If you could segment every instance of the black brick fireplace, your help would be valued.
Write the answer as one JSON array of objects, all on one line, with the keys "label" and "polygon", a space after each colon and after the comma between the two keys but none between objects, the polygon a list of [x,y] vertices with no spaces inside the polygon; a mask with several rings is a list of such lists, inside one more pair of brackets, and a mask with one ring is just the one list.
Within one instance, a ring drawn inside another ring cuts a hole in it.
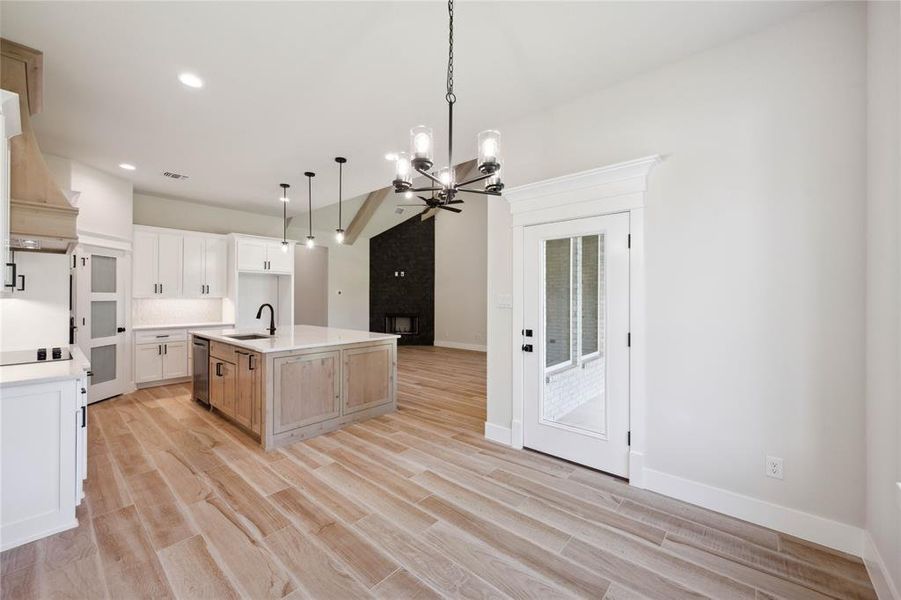
[{"label": "black brick fireplace", "polygon": [[380,332],[395,332],[401,335],[398,344],[432,345],[434,340],[434,242],[434,218],[422,222],[417,215],[370,239],[370,330]]}]

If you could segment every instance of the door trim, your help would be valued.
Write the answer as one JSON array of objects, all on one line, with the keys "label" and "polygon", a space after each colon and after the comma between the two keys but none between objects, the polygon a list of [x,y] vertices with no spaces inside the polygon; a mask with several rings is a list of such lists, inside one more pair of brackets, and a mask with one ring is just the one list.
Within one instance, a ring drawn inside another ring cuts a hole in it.
[{"label": "door trim", "polygon": [[630,214],[629,309],[629,328],[631,336],[629,363],[629,407],[631,440],[628,474],[630,485],[644,488],[644,456],[646,445],[646,398],[645,373],[646,349],[644,216],[649,174],[662,159],[658,154],[648,157],[526,185],[506,191],[504,195],[509,204],[513,219],[512,243],[513,257],[513,295],[511,324],[512,386],[511,447],[523,449],[524,367],[521,330],[525,327],[523,311],[524,285],[524,227],[624,212]]}]

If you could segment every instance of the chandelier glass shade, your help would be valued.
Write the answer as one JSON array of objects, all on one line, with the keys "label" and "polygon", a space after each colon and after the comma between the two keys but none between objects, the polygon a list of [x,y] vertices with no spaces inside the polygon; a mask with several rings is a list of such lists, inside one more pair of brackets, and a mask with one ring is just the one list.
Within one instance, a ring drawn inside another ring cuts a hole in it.
[{"label": "chandelier glass shade", "polygon": [[[434,138],[432,129],[424,124],[410,129],[410,154],[399,153],[395,161],[395,173],[393,184],[395,193],[408,193],[429,192],[440,204],[448,204],[460,192],[495,195],[500,195],[504,186],[501,176],[501,136],[497,130],[487,130],[480,133],[477,140],[478,152],[477,164],[479,175],[461,182],[456,182],[453,158],[453,110],[456,100],[453,77],[454,71],[454,0],[448,0],[449,29],[449,45],[447,71],[447,88],[445,98],[448,105],[448,165],[435,171],[431,171],[435,163]],[[417,175],[424,177],[429,181],[424,187],[414,187],[413,178]],[[481,182],[481,188],[474,186]]]}]

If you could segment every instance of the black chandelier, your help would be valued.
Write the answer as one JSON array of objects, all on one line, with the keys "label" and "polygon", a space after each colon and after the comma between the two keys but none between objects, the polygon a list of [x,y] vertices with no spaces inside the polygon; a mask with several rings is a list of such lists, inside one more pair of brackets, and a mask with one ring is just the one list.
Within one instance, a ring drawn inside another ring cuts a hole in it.
[{"label": "black chandelier", "polygon": [[[486,194],[499,196],[504,186],[501,177],[500,133],[495,130],[485,130],[478,135],[478,167],[480,175],[462,182],[456,182],[453,161],[453,109],[456,99],[454,92],[454,42],[453,38],[454,0],[448,0],[449,28],[449,49],[448,56],[446,101],[448,105],[448,166],[432,173],[434,155],[432,129],[425,126],[414,127],[410,133],[410,154],[400,153],[396,161],[393,185],[395,193],[418,192],[431,193],[433,199],[420,198],[431,206],[442,207],[448,203],[462,203],[453,199],[460,192]],[[427,187],[413,187],[414,172],[431,180]],[[484,189],[478,189],[466,187],[484,180]]]}]

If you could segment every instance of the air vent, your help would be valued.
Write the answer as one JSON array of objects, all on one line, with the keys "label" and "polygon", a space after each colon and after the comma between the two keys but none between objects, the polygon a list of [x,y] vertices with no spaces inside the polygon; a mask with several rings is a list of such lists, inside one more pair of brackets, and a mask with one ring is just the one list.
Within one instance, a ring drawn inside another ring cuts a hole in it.
[{"label": "air vent", "polygon": [[189,176],[186,175],[173,172],[165,172],[162,174],[166,177],[177,180],[187,179]]}]

